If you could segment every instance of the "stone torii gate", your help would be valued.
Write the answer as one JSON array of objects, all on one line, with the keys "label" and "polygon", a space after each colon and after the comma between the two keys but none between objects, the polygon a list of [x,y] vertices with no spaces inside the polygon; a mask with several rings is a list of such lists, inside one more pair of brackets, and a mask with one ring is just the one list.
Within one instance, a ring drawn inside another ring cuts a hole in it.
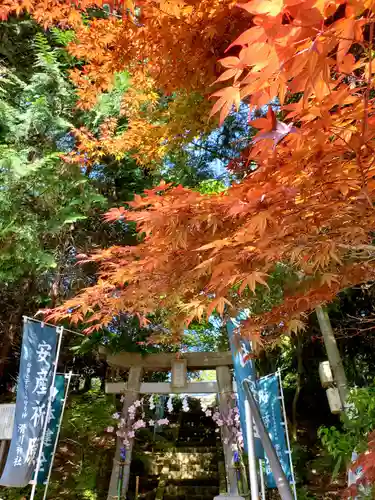
[{"label": "stone torii gate", "polygon": [[[143,356],[137,353],[124,352],[117,354],[111,354],[101,351],[110,367],[114,369],[129,369],[128,382],[106,382],[106,393],[113,394],[125,393],[122,414],[126,417],[128,409],[141,394],[169,394],[173,393],[194,394],[219,394],[219,404],[221,412],[226,413],[232,404],[231,395],[234,386],[231,375],[232,357],[231,352],[190,352],[181,354],[171,353],[158,353]],[[124,468],[121,496],[119,497],[117,489],[120,470],[120,450],[122,446],[121,439],[117,437],[117,443],[107,500],[119,500],[125,497],[128,487],[133,443],[131,439]],[[232,465],[233,453],[230,445],[224,444],[227,440],[223,439],[223,446],[225,461],[228,494],[238,495],[236,472]],[[202,382],[187,382],[187,371],[209,370],[216,370],[216,381]],[[149,371],[155,372],[172,371],[172,382],[142,382],[142,374]],[[230,430],[224,425],[222,438],[228,437]]]}]

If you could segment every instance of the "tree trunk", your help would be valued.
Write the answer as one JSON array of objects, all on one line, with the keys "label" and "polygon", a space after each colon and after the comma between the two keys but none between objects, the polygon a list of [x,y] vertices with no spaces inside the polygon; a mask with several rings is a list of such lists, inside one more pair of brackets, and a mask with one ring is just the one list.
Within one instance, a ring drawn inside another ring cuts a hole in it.
[{"label": "tree trunk", "polygon": [[[9,310],[9,320],[1,331],[2,339],[0,350],[0,380],[4,380],[11,354],[14,348],[14,345],[19,343],[18,337],[22,331],[22,318],[24,311],[25,304],[29,298],[29,294],[32,287],[32,281],[29,279],[25,279],[20,288],[21,288],[11,312]],[[2,391],[5,389],[3,386]],[[12,355],[14,357],[14,351]]]},{"label": "tree trunk", "polygon": [[3,331],[2,344],[0,351],[0,379],[3,379],[9,359],[9,355],[11,351],[15,336],[15,328],[13,323],[12,325],[12,317],[9,324],[8,322],[8,327]]},{"label": "tree trunk", "polygon": [[302,347],[302,340],[300,335],[296,334],[296,346],[297,368],[297,376],[296,389],[293,400],[292,407],[292,437],[294,441],[297,441],[298,422],[297,421],[297,405],[300,393],[302,386],[302,377],[304,369],[303,370]]},{"label": "tree trunk", "polygon": [[84,394],[91,390],[92,382],[92,376],[90,375],[86,376],[85,377],[84,385],[82,390],[82,394]]},{"label": "tree trunk", "polygon": [[329,361],[333,372],[333,376],[339,392],[342,407],[344,410],[347,397],[347,381],[341,357],[332,328],[328,314],[321,306],[316,307],[316,312],[319,324],[323,337]]}]

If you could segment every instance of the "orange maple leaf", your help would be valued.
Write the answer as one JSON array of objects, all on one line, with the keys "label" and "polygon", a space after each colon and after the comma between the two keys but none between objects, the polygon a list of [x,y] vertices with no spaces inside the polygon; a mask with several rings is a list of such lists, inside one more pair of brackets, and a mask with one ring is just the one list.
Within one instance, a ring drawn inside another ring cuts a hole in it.
[{"label": "orange maple leaf", "polygon": [[248,286],[250,290],[254,293],[256,288],[257,283],[261,284],[269,289],[267,282],[263,279],[268,276],[266,273],[258,271],[254,271],[251,273],[243,280],[239,289],[239,294],[243,294],[242,293],[246,288]]},{"label": "orange maple leaf", "polygon": [[234,106],[237,111],[240,104],[240,90],[239,86],[232,86],[227,88],[220,90],[211,95],[211,97],[219,97],[219,98],[213,107],[211,111],[210,116],[211,117],[215,114],[220,111],[220,117],[219,121],[220,125],[221,125]]},{"label": "orange maple leaf", "polygon": [[277,16],[282,12],[284,5],[284,0],[253,0],[245,4],[238,4],[238,6],[244,9],[248,12],[252,14],[267,14],[273,17]]},{"label": "orange maple leaf", "polygon": [[233,308],[232,304],[229,300],[224,297],[218,297],[213,300],[212,301],[207,308],[206,314],[207,318],[209,318],[215,309],[220,316],[223,316],[226,304],[228,307]]}]

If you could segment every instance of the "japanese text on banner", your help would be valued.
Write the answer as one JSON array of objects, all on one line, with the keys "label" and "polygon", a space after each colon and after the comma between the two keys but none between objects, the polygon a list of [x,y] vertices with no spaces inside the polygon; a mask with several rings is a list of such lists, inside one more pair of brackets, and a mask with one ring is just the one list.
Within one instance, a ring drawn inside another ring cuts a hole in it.
[{"label": "japanese text on banner", "polygon": [[3,473],[0,481],[0,485],[11,487],[22,487],[27,485],[33,477],[49,398],[53,375],[56,352],[56,329],[36,322],[26,321],[24,325],[19,376],[17,391],[15,419],[10,449]]},{"label": "japanese text on banner", "polygon": [[[258,399],[259,407],[263,422],[268,432],[283,469],[289,481],[292,481],[291,473],[289,451],[287,447],[285,433],[285,427],[283,424],[279,385],[279,380],[276,374],[258,379]],[[267,486],[270,488],[276,488],[276,483],[272,473],[268,458],[266,456],[266,474]]]}]

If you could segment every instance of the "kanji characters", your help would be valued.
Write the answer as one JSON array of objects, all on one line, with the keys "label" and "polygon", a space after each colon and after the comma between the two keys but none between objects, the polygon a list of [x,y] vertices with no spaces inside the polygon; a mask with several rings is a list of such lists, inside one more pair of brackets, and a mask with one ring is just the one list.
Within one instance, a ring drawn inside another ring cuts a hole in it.
[{"label": "kanji characters", "polygon": [[45,363],[48,367],[49,368],[50,367],[50,363],[47,358],[51,358],[51,354],[52,346],[43,340],[38,346],[36,353],[37,357],[37,361],[40,363]]},{"label": "kanji characters", "polygon": [[37,405],[32,408],[33,410],[33,414],[31,418],[31,421],[34,427],[35,427],[43,422],[44,417],[45,413],[45,406],[43,403],[40,407],[37,402]]},{"label": "kanji characters", "polygon": [[26,464],[31,465],[34,463],[35,459],[38,449],[39,442],[39,438],[30,438],[29,440],[25,458],[24,463],[28,463]]},{"label": "kanji characters", "polygon": [[33,391],[33,393],[35,393],[39,395],[43,395],[47,394],[48,386],[48,370],[44,368],[43,368],[36,374],[38,375],[35,381],[35,387]]}]

